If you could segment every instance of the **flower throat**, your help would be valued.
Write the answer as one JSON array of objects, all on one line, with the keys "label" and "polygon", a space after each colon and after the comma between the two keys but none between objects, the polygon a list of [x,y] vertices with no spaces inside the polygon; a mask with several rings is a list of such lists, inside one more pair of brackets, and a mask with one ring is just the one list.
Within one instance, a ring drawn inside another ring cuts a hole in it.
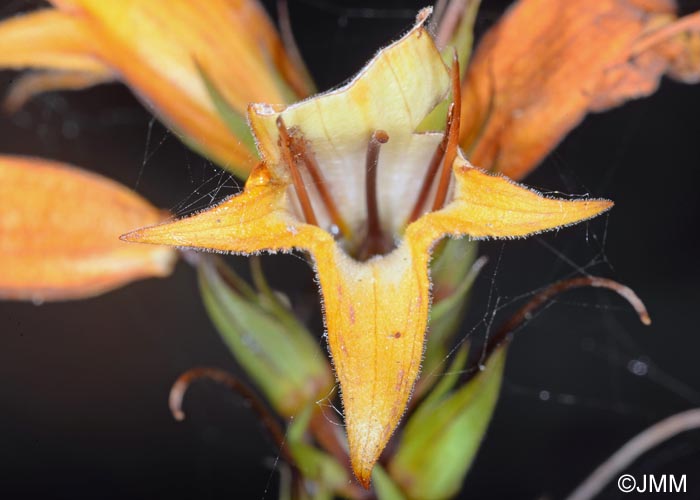
[{"label": "flower throat", "polygon": [[[296,127],[288,129],[281,115],[276,120],[282,159],[289,172],[306,223],[318,226],[318,219],[302,175],[301,167],[309,174],[319,197],[331,221],[338,229],[340,237],[348,242],[353,241],[353,234],[349,226],[342,216],[324,178],[318,163],[301,131]],[[422,184],[409,216],[404,225],[411,224],[423,214],[436,178],[438,182],[430,212],[442,209],[446,203],[451,179],[451,169],[457,155],[460,129],[461,97],[459,64],[455,53],[451,70],[452,90],[452,102],[449,107],[444,136],[433,154],[426,170]],[[360,241],[349,252],[351,256],[360,261],[366,261],[373,257],[390,253],[396,246],[394,235],[385,233],[381,227],[377,193],[377,173],[381,148],[390,138],[385,130],[374,130],[368,141],[365,164],[366,175],[365,182],[367,220],[365,233]]]}]

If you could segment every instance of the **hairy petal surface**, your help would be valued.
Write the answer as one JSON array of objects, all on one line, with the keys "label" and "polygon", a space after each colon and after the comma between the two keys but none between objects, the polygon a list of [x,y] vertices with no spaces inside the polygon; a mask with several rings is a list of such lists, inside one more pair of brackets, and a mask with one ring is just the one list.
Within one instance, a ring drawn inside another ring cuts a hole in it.
[{"label": "hairy petal surface", "polygon": [[475,239],[523,237],[541,232],[560,228],[592,218],[610,209],[614,205],[610,200],[594,199],[571,200],[545,197],[538,192],[501,175],[488,173],[472,166],[459,156],[455,161],[454,172],[456,182],[454,198],[444,209],[424,215],[406,229],[406,238],[415,240],[415,244],[429,249],[435,241],[445,236],[468,236]]}]

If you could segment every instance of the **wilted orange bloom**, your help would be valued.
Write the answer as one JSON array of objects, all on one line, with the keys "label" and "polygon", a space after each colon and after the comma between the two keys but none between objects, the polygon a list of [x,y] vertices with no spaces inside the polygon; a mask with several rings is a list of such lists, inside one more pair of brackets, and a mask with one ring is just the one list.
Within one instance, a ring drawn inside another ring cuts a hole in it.
[{"label": "wilted orange bloom", "polygon": [[[497,238],[519,237],[568,225],[599,215],[613,204],[604,200],[568,200],[547,198],[504,177],[491,175],[468,164],[457,147],[460,105],[458,67],[449,72],[422,21],[402,39],[380,52],[347,86],[288,107],[259,104],[250,106],[249,118],[263,161],[249,177],[243,192],[202,213],[170,223],[134,231],[124,236],[127,241],[173,245],[248,254],[264,251],[306,251],[312,258],[321,288],[328,341],[342,395],[352,465],[360,482],[368,487],[373,466],[400,421],[419,371],[431,300],[428,267],[432,247],[444,237]],[[429,112],[448,96],[452,87],[453,103],[447,132],[414,132]]]},{"label": "wilted orange bloom", "polygon": [[169,247],[138,247],[119,241],[118,236],[133,225],[158,223],[165,215],[133,192],[110,180],[61,163],[22,157],[0,156],[0,298],[38,301],[83,298],[99,294],[141,278],[170,275],[177,254]]},{"label": "wilted orange bloom", "polygon": [[461,144],[474,164],[519,179],[534,168],[587,113],[608,109],[630,99],[654,93],[663,74],[685,82],[697,82],[700,78],[700,12],[677,20],[675,0],[520,0],[509,10],[479,44],[463,84],[462,131]]},{"label": "wilted orange bloom", "polygon": [[[211,95],[213,89],[221,95],[245,132],[245,110],[249,102],[291,102],[308,94],[310,87],[302,71],[292,64],[262,6],[256,0],[207,0],[206,5],[187,0],[52,0],[54,7],[16,16],[0,23],[0,67],[37,70],[16,81],[5,104],[14,110],[35,93],[60,89],[78,89],[113,80],[123,80],[148,107],[187,142],[224,167],[244,177],[257,160],[253,144],[233,134],[218,112]],[[208,90],[205,79],[214,87]]]}]

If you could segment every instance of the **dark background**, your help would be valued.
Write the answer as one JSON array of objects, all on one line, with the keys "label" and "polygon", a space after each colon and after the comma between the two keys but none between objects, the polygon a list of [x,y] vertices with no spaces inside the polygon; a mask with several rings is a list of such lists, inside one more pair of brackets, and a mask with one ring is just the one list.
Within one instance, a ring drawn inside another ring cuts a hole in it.
[{"label": "dark background", "polygon": [[[466,481],[463,498],[559,498],[566,494],[603,460],[633,435],[667,415],[700,405],[698,255],[700,136],[700,88],[664,80],[657,95],[585,120],[526,181],[539,189],[608,197],[617,202],[610,214],[590,223],[528,240],[484,243],[481,250],[492,258],[479,281],[463,334],[482,338],[496,306],[575,272],[577,266],[631,285],[648,305],[654,324],[643,328],[627,304],[609,292],[585,290],[566,294],[518,334],[510,353],[501,400],[479,456]],[[218,366],[237,373],[238,369],[202,309],[192,268],[181,262],[172,278],[140,282],[92,300],[39,306],[0,302],[0,497],[61,499],[114,498],[275,498],[278,476],[271,470],[276,453],[245,406],[223,389],[205,383],[195,386],[184,403],[189,419],[177,424],[167,409],[167,393],[176,376],[195,365]],[[220,195],[235,192],[235,183],[185,147],[144,111],[125,88],[114,84],[79,93],[50,94],[36,99],[16,116],[0,116],[0,151],[67,161],[104,174],[138,190],[157,205],[181,213],[206,205],[209,193],[223,185]],[[324,0],[290,0],[292,19],[302,51],[322,91],[350,77],[374,52],[410,26],[416,10],[427,2],[328,2]],[[689,498],[700,498],[700,432],[683,435],[645,455],[628,472],[688,474]],[[264,259],[273,283],[297,301],[312,272],[300,260],[290,256]],[[486,1],[477,25],[480,33],[495,21],[508,1]],[[0,16],[7,16],[38,3],[18,1],[0,8]],[[507,318],[512,307],[497,311],[495,325]],[[14,73],[0,73],[2,89],[11,81]],[[606,498],[622,498],[614,486],[606,490]],[[245,259],[231,258],[243,270]]]}]

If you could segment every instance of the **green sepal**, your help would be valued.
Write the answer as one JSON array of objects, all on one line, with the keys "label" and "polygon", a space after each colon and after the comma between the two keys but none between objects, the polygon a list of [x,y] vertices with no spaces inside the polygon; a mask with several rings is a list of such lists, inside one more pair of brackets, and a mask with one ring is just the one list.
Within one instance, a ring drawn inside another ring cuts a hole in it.
[{"label": "green sepal", "polygon": [[[452,390],[460,377],[468,360],[469,344],[465,342],[457,348],[453,359],[446,371],[440,374],[439,382],[431,389],[428,395],[420,405],[426,409],[437,404],[445,394]],[[437,377],[438,374],[433,374]]]},{"label": "green sepal", "polygon": [[392,479],[386,471],[381,465],[376,464],[372,473],[372,484],[378,500],[406,500],[406,497],[396,483]]},{"label": "green sepal", "polygon": [[426,117],[417,128],[416,131],[420,133],[433,132],[444,132],[445,130],[449,108],[451,101],[451,96],[450,99],[441,101]]},{"label": "green sepal", "polygon": [[483,370],[463,386],[438,398],[429,398],[420,405],[407,423],[396,453],[389,465],[389,473],[410,499],[434,500],[449,498],[458,492],[462,482],[474,459],[493,413],[500,389],[506,353],[505,344],[494,352]]},{"label": "green sepal", "polygon": [[200,290],[206,310],[231,352],[249,376],[265,395],[272,406],[281,415],[290,417],[327,394],[333,386],[334,380],[327,357],[322,351],[317,340],[289,313],[283,315],[265,306],[262,300],[229,269],[225,268],[219,258],[207,256],[202,258],[198,266]]},{"label": "green sepal", "polygon": [[295,463],[306,482],[313,481],[313,499],[334,499],[334,492],[340,491],[347,486],[349,479],[347,472],[344,467],[339,464],[334,457],[309,444],[306,440],[312,415],[316,408],[315,403],[311,403],[297,415],[289,426],[287,432],[287,443]]},{"label": "green sepal", "polygon": [[416,387],[415,396],[420,397],[435,381],[434,373],[439,370],[450,349],[455,334],[460,328],[468,300],[470,290],[485,260],[476,260],[478,246],[476,242],[464,238],[457,240],[444,240],[435,252],[436,256],[431,264],[431,276],[435,301],[431,309],[426,345],[422,369],[423,374]]},{"label": "green sepal", "polygon": [[213,81],[199,63],[195,61],[198,73],[214,106],[219,116],[236,138],[251,152],[254,157],[258,156],[255,140],[245,117],[233,108],[230,105],[224,96]]}]

